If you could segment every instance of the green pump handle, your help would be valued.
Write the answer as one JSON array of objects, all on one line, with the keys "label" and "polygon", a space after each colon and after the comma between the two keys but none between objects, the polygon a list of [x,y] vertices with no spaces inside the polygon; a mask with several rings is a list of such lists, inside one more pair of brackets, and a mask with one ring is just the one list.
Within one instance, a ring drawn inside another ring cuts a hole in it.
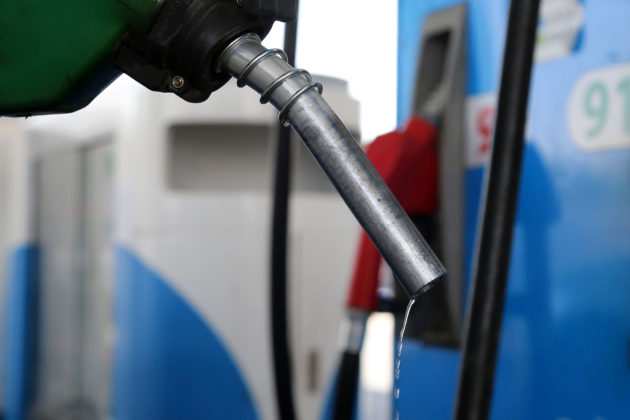
[{"label": "green pump handle", "polygon": [[287,21],[295,18],[297,0],[21,0],[0,0],[0,116],[27,116],[41,114],[72,112],[84,107],[124,71],[150,89],[163,92],[172,92],[190,102],[201,102],[230,78],[214,70],[213,61],[225,45],[242,33],[253,32],[264,38],[276,20]]}]

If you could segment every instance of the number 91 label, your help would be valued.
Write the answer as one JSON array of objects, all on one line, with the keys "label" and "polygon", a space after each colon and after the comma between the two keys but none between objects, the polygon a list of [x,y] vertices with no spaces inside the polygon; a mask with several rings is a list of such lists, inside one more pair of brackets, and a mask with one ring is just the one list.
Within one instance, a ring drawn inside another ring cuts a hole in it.
[{"label": "number 91 label", "polygon": [[580,147],[590,150],[603,150],[630,147],[630,63],[596,70],[584,74],[572,90],[568,113],[568,125],[572,137]]}]

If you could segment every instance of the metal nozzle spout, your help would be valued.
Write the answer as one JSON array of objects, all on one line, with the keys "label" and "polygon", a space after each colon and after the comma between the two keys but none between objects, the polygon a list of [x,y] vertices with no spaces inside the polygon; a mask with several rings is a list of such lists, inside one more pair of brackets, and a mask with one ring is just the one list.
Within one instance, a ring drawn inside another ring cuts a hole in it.
[{"label": "metal nozzle spout", "polygon": [[219,70],[228,73],[237,79],[240,86],[248,85],[261,94],[261,103],[270,102],[280,110],[280,119],[292,125],[329,178],[358,221],[372,240],[409,296],[415,298],[428,288],[430,283],[446,274],[444,267],[395,198],[368,159],[356,140],[320,94],[323,86],[313,81],[307,71],[295,69],[285,62],[282,50],[267,50],[256,35],[248,34],[238,38],[225,49],[217,61]]}]

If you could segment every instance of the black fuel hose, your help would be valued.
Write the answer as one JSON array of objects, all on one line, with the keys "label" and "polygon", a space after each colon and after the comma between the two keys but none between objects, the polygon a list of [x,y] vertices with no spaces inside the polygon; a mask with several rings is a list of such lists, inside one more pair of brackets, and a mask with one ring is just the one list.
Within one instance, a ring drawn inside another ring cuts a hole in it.
[{"label": "black fuel hose", "polygon": [[493,146],[490,165],[486,180],[483,216],[473,278],[465,323],[462,359],[460,365],[459,380],[453,420],[484,420],[489,417],[493,390],[495,368],[510,261],[513,230],[516,212],[524,141],[526,116],[540,0],[512,0],[509,15]]},{"label": "black fuel hose", "polygon": [[334,398],[333,415],[333,420],[349,420],[355,418],[356,405],[360,366],[360,354],[345,350],[342,354],[337,374],[337,380]]},{"label": "black fuel hose", "polygon": [[[292,378],[292,365],[288,334],[289,329],[288,322],[287,251],[289,212],[289,204],[291,169],[291,128],[279,123],[276,149],[272,217],[271,254],[271,277],[270,298],[274,380],[279,420],[296,420]],[[295,64],[296,41],[297,33],[297,17],[294,21],[287,23],[285,29],[284,50],[291,65]]]}]

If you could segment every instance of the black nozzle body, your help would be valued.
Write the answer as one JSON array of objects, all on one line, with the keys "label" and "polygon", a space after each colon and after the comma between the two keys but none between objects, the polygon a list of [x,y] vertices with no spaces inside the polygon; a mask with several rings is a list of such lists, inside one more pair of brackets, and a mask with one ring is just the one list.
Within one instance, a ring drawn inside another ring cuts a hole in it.
[{"label": "black nozzle body", "polygon": [[255,33],[263,38],[269,33],[275,21],[291,21],[297,17],[297,0],[167,0],[161,10],[146,39],[142,40],[133,39],[125,40],[114,57],[114,62],[120,69],[151,90],[174,93],[190,102],[201,102],[207,99],[211,93],[224,85],[231,78],[228,74],[215,71],[214,60],[234,38],[245,33]]}]

